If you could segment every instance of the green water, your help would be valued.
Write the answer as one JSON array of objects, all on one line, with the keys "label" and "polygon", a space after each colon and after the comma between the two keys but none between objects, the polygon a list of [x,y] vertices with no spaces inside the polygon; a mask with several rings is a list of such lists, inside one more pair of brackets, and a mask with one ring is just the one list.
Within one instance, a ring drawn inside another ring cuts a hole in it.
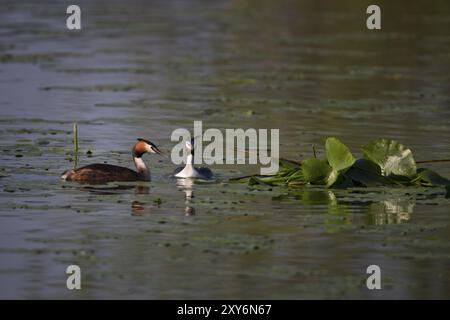
[{"label": "green water", "polygon": [[[82,11],[82,32],[65,29],[65,2],[2,1],[0,8],[0,298],[293,298],[450,298],[450,203],[443,188],[431,188],[330,190],[308,187],[293,192],[283,188],[250,187],[225,181],[230,177],[258,172],[259,166],[211,166],[219,179],[209,183],[184,183],[170,177],[175,165],[156,155],[146,156],[152,172],[152,183],[85,186],[59,181],[60,173],[72,167],[72,122],[78,122],[79,166],[102,161],[132,167],[130,151],[136,137],[146,137],[168,152],[174,145],[169,138],[175,128],[193,129],[193,120],[202,120],[204,128],[280,128],[280,156],[297,160],[311,156],[313,143],[317,146],[318,156],[323,156],[322,146],[327,136],[337,136],[355,152],[370,140],[381,137],[396,139],[412,149],[417,160],[450,158],[450,6],[447,1],[411,1],[406,4],[378,1],[382,9],[382,31],[370,31],[365,28],[367,1],[312,1],[178,1],[156,2],[78,1]],[[74,263],[82,269],[82,291],[67,290],[65,268]],[[382,291],[366,289],[366,267],[375,263],[382,269]],[[450,165],[443,163],[426,166],[450,178]]]}]

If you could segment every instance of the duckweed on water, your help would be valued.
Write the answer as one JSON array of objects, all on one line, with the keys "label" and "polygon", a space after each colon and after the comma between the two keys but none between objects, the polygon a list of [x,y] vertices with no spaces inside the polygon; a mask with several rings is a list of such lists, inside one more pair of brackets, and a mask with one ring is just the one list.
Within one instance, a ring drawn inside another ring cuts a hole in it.
[{"label": "duckweed on water", "polygon": [[162,202],[161,198],[158,198],[153,201],[155,205],[159,206],[163,203]]}]

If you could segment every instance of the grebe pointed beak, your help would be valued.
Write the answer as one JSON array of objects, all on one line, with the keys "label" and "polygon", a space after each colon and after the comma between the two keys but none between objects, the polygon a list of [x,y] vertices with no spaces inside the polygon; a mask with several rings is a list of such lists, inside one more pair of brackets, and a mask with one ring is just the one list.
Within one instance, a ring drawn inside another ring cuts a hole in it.
[{"label": "grebe pointed beak", "polygon": [[151,145],[151,148],[153,152],[160,155],[165,158],[168,158],[168,155],[164,152],[159,149],[159,148],[154,145]]},{"label": "grebe pointed beak", "polygon": [[169,158],[167,154],[167,153],[164,152],[158,149],[158,151],[156,151],[156,153],[165,158]]}]

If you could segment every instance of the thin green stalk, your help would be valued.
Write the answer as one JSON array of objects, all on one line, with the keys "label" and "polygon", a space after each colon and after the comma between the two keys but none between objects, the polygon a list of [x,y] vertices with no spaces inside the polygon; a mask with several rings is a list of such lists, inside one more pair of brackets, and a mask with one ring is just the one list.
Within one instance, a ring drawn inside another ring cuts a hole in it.
[{"label": "thin green stalk", "polygon": [[417,164],[430,163],[446,162],[450,162],[450,159],[437,159],[433,160],[428,160],[416,161]]},{"label": "thin green stalk", "polygon": [[77,167],[78,159],[78,147],[77,130],[77,123],[75,122],[73,126],[74,138],[73,140],[74,144],[74,169],[78,168]]}]

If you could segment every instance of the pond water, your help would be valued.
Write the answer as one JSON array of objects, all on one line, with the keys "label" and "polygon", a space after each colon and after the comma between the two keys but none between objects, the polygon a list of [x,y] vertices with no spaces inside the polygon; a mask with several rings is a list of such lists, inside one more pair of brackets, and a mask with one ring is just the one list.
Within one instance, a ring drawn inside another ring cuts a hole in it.
[{"label": "pond water", "polygon": [[[249,187],[245,184],[227,182],[227,178],[259,172],[258,165],[211,166],[219,179],[212,182],[182,182],[170,177],[175,165],[156,155],[146,156],[152,172],[152,182],[90,186],[60,181],[60,174],[72,166],[72,125],[77,121],[80,150],[79,165],[107,162],[132,168],[130,150],[137,137],[146,137],[168,152],[174,145],[169,138],[175,128],[193,129],[193,120],[202,120],[204,128],[280,128],[280,156],[297,160],[311,156],[313,143],[321,157],[326,136],[337,136],[359,156],[362,145],[378,137],[395,138],[413,150],[416,160],[450,159],[450,7],[447,1],[409,1],[408,6],[381,0],[383,31],[368,31],[365,26],[367,1],[201,1],[94,1],[78,1],[82,11],[82,31],[67,31],[65,24],[66,1],[6,1],[0,6],[0,298],[149,298],[154,299],[229,298],[450,298],[450,203],[443,188],[426,188],[329,190],[312,186],[293,191],[282,188]],[[67,290],[65,268],[74,263],[82,269],[82,290]],[[374,263],[382,269],[382,290],[368,290],[366,268]],[[442,162],[426,166],[450,178],[450,166]]]}]

